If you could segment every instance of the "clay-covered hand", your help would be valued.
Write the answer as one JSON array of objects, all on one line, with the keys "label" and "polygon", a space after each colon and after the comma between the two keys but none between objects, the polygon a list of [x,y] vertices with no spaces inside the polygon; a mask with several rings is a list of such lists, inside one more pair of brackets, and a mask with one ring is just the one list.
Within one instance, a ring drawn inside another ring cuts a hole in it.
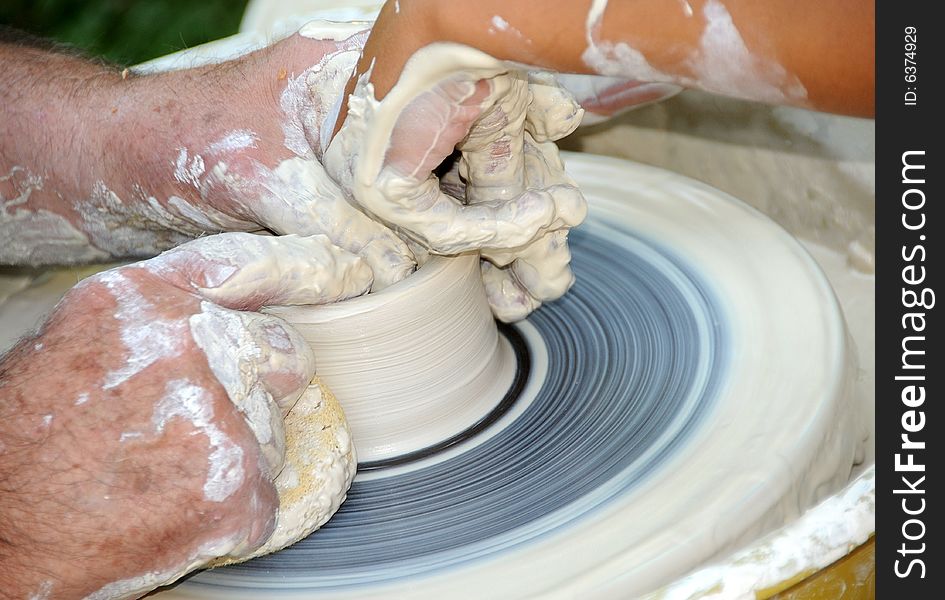
[{"label": "clay-covered hand", "polygon": [[[396,228],[403,234],[436,253],[451,254],[486,247],[518,247],[533,241],[554,223],[559,213],[553,196],[541,190],[510,189],[494,183],[494,171],[502,171],[505,177],[522,178],[523,125],[531,100],[524,72],[512,71],[501,62],[472,49],[427,47],[412,56],[397,84],[380,102],[375,99],[369,72],[361,74],[347,104],[347,116],[323,155],[326,169],[364,211]],[[435,171],[466,138],[476,138],[476,147],[469,146],[469,153],[480,153],[484,158],[464,174],[469,189],[482,190],[468,204],[441,191]],[[567,121],[555,125],[569,132],[581,121],[579,109],[565,116]]]},{"label": "clay-covered hand", "polygon": [[361,294],[371,286],[371,271],[362,259],[332,245],[324,236],[271,237],[232,232],[193,241],[147,261],[107,271],[84,280],[64,297],[38,335],[17,345],[0,364],[0,483],[1,573],[13,575],[2,584],[17,597],[134,598],[216,558],[245,556],[269,539],[279,503],[272,481],[284,462],[283,418],[315,374],[314,357],[302,337],[282,320],[256,312],[262,305],[326,303]]},{"label": "clay-covered hand", "polygon": [[[556,74],[531,71],[528,76],[530,101],[524,122],[521,169],[514,159],[497,169],[489,144],[481,144],[482,132],[488,130],[486,121],[480,122],[461,145],[460,177],[447,178],[446,182],[469,181],[475,185],[465,186],[464,197],[473,202],[496,189],[513,190],[533,189],[549,191],[555,197],[559,220],[533,242],[517,249],[482,248],[482,276],[488,300],[496,317],[505,322],[517,321],[525,317],[543,302],[559,298],[572,286],[574,277],[570,269],[570,254],[567,242],[568,230],[584,219],[586,208],[573,180],[567,175],[554,141],[570,133],[577,124],[574,120],[586,121],[590,110],[595,121],[604,120],[624,110],[662,99],[679,92],[681,88],[666,84],[652,84],[598,76]],[[585,110],[583,120],[574,103]],[[477,178],[469,177],[470,172],[483,173]],[[455,194],[458,187],[446,185]]]},{"label": "clay-covered hand", "polygon": [[[542,301],[559,297],[571,285],[565,230],[583,221],[586,211],[583,196],[565,172],[552,142],[566,135],[579,125],[583,110],[549,76],[532,77],[472,48],[436,45],[421,49],[411,58],[396,84],[381,101],[375,99],[369,71],[359,75],[340,129],[325,150],[323,160],[327,171],[365,212],[391,226],[408,239],[435,254],[453,254],[478,249],[499,268],[483,267],[492,308],[503,321],[522,318]],[[463,153],[459,164],[441,180],[437,175],[457,148]]]},{"label": "clay-covered hand", "polygon": [[551,199],[555,207],[555,218],[534,240],[515,247],[487,245],[480,248],[483,280],[488,301],[496,317],[505,322],[521,320],[545,301],[557,299],[567,291],[573,283],[567,239],[569,229],[584,220],[587,205],[575,183],[566,173],[554,141],[570,133],[580,120],[581,112],[571,95],[558,85],[556,78],[548,73],[533,72],[527,75],[510,73],[513,89],[527,97],[527,105],[522,117],[510,120],[504,111],[491,112],[478,121],[458,147],[460,156],[457,166],[442,177],[441,187],[455,197],[464,198],[471,205],[496,202],[496,198],[530,195]]}]

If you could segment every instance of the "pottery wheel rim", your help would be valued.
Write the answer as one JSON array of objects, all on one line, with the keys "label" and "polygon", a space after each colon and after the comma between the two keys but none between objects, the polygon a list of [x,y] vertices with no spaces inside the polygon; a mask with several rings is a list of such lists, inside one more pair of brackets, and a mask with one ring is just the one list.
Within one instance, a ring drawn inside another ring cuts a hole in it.
[{"label": "pottery wheel rim", "polygon": [[[200,573],[169,593],[187,597],[282,597],[479,597],[607,591],[641,593],[689,570],[720,550],[719,544],[775,526],[775,521],[814,503],[814,491],[791,492],[841,414],[848,356],[841,313],[824,275],[796,241],[766,218],[720,191],[667,171],[612,159],[566,154],[567,166],[590,200],[589,222],[571,234],[578,284],[566,298],[545,307],[519,328],[538,364],[546,353],[546,370],[519,412],[439,460],[356,481],[341,512],[319,532],[284,552],[238,566]],[[854,449],[830,448],[838,473],[849,467]],[[845,477],[825,472],[812,488],[834,485]],[[528,442],[507,452],[510,440],[525,436]],[[648,432],[634,439],[627,428]],[[632,370],[650,361],[650,370]]]}]

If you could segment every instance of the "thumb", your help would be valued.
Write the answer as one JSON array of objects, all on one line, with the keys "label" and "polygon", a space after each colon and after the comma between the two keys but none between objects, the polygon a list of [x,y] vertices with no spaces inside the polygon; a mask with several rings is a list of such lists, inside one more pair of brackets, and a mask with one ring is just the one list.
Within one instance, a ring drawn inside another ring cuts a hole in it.
[{"label": "thumb", "polygon": [[472,204],[488,201],[509,200],[519,195],[525,189],[523,157],[524,129],[529,96],[529,86],[522,73],[514,72],[493,79],[495,102],[474,125],[458,148],[462,153],[461,173],[468,182],[466,189],[466,200]]},{"label": "thumb", "polygon": [[224,233],[194,240],[141,263],[139,267],[147,270],[176,286],[227,308],[255,311],[265,305],[292,305],[329,303],[360,295],[370,288],[373,278],[370,267],[359,257],[333,245],[326,236],[267,236],[242,233]]}]

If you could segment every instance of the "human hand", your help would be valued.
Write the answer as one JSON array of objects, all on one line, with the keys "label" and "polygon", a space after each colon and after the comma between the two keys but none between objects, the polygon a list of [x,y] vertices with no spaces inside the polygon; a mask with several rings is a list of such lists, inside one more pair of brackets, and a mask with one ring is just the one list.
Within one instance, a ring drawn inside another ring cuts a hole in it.
[{"label": "human hand", "polygon": [[529,104],[523,121],[511,126],[504,118],[499,121],[506,130],[502,137],[522,140],[521,145],[511,144],[512,152],[507,160],[497,160],[493,141],[495,122],[482,119],[458,147],[461,152],[458,168],[445,174],[440,186],[456,197],[465,198],[468,203],[488,202],[493,198],[528,192],[547,195],[554,199],[557,217],[536,239],[518,247],[484,247],[480,249],[483,281],[487,299],[496,317],[505,322],[513,322],[524,318],[544,302],[559,298],[572,286],[574,277],[570,269],[570,253],[567,243],[568,230],[582,221],[586,213],[585,201],[573,180],[567,175],[554,141],[570,133],[580,119],[580,111],[570,94],[558,86],[555,76],[545,73],[533,72],[527,75]]},{"label": "human hand", "polygon": [[[587,209],[582,195],[564,170],[553,141],[570,133],[579,123],[583,110],[548,76],[529,76],[470,48],[434,47],[422,48],[405,68],[403,78],[380,103],[375,99],[369,73],[361,75],[349,100],[347,116],[323,155],[326,169],[365,212],[386,223],[413,242],[435,253],[453,254],[476,249],[496,264],[484,266],[484,280],[494,313],[503,320],[520,320],[543,301],[559,297],[572,285],[565,231],[583,220]],[[462,154],[459,163],[441,179],[435,173],[458,147]]]},{"label": "human hand", "polygon": [[272,237],[233,233],[194,240],[156,258],[89,277],[67,294],[36,337],[22,341],[0,364],[0,523],[0,588],[16,597],[136,597],[214,559],[246,557],[272,534],[279,500],[272,482],[284,461],[283,418],[313,377],[315,359],[302,337],[279,318],[252,312],[267,304],[303,304],[329,302],[361,294],[371,285],[371,273],[363,260],[331,245],[325,237]]}]

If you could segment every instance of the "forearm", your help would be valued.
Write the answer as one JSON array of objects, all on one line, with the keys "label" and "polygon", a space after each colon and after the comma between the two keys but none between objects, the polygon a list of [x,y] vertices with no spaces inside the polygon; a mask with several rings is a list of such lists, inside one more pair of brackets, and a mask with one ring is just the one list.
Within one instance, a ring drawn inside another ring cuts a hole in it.
[{"label": "forearm", "polygon": [[498,58],[563,72],[615,75],[637,80],[668,82],[749,99],[858,115],[873,113],[873,52],[874,20],[872,4],[859,0],[820,2],[813,0],[723,0],[668,2],[664,0],[558,1],[538,3],[528,0],[486,0],[470,3],[443,3],[432,0],[401,0],[397,5],[387,2],[367,43],[359,72],[375,61],[372,79],[379,100],[393,86],[407,61],[419,48],[441,40],[472,46]]},{"label": "forearm", "polygon": [[207,112],[219,113],[220,97],[209,100],[206,87],[194,83],[201,73],[137,77],[125,70],[28,42],[0,43],[0,60],[6,76],[0,86],[0,264],[67,264],[118,258],[149,257],[206,232],[207,223],[193,224],[169,205],[171,198],[194,193],[197,174],[192,163],[175,168],[180,149],[206,130]]},{"label": "forearm", "polygon": [[[234,64],[142,77],[121,69],[21,40],[0,43],[0,60],[5,76],[0,86],[0,264],[68,264],[115,258],[139,258],[153,255],[202,234],[232,229],[260,229],[257,225],[213,211],[193,208],[201,199],[202,187],[214,164],[209,156],[204,160],[194,149],[227,136],[228,104],[260,102],[259,90],[239,90],[237,77],[213,76],[225,69],[240,68]],[[256,134],[245,132],[251,145]]]},{"label": "forearm", "polygon": [[0,263],[38,264],[78,262],[108,258],[144,258],[201,235],[226,231],[257,231],[294,232],[337,217],[333,214],[309,214],[309,196],[318,190],[301,190],[274,171],[281,162],[305,153],[305,143],[320,136],[309,121],[320,122],[310,102],[307,75],[325,54],[338,51],[338,43],[294,36],[266,48],[222,64],[144,76],[99,65],[83,59],[10,44],[0,46],[0,62],[9,76],[0,83]]},{"label": "forearm", "polygon": [[0,207],[0,263],[54,262],[53,256],[60,256],[63,262],[78,262],[104,258],[106,254],[92,245],[79,226],[75,205],[77,197],[91,190],[99,162],[109,157],[105,145],[107,139],[101,123],[101,113],[108,97],[121,78],[119,69],[44,47],[24,39],[9,41],[12,36],[6,31],[0,41],[0,60],[5,74],[0,84]]},{"label": "forearm", "polygon": [[[77,56],[41,40],[35,40],[8,30],[0,30],[0,62],[3,66],[4,76],[0,86],[0,104],[3,118],[0,127],[0,171],[5,175],[14,168],[29,170],[39,176],[50,178],[61,187],[85,176],[93,153],[102,154],[101,118],[94,110],[102,107],[122,77],[119,68]],[[13,185],[8,178],[0,188],[8,198]]]}]

